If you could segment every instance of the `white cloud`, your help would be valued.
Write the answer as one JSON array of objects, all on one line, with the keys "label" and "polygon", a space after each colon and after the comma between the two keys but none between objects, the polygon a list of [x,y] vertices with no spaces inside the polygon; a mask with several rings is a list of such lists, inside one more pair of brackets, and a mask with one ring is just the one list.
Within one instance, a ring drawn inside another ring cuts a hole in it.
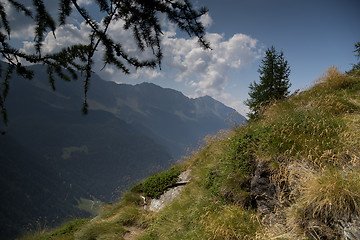
[{"label": "white cloud", "polygon": [[[4,5],[11,28],[12,29],[11,38],[25,40],[33,40],[35,35],[35,24],[34,20],[27,16],[23,12],[19,12],[6,1],[0,0]],[[58,1],[44,1],[45,7],[46,9],[56,22],[59,12],[59,5]],[[35,14],[33,4],[31,0],[22,0],[21,2],[24,6]],[[93,4],[93,1],[89,0],[77,0],[78,4],[82,6],[87,5]],[[77,16],[76,11],[72,12]],[[74,21],[71,18],[70,21]]]},{"label": "white cloud", "polygon": [[[74,24],[67,24],[59,27],[55,30],[55,34],[56,38],[54,36],[51,32],[46,35],[43,45],[42,52],[46,54],[47,53],[52,53],[61,50],[62,48],[76,44],[86,44],[88,40],[87,40],[90,30],[88,26],[84,23],[83,23],[76,27]],[[24,41],[22,50],[28,53],[34,53],[35,50],[33,41]]]},{"label": "white cloud", "polygon": [[230,101],[224,101],[224,103],[230,107],[231,107],[237,111],[237,112],[246,117],[249,110],[248,106],[245,105],[243,101],[241,101],[237,100],[232,97],[231,97]]},{"label": "white cloud", "polygon": [[213,20],[212,19],[208,13],[205,14],[200,17],[200,22],[205,26],[203,27],[207,28],[212,25]]},{"label": "white cloud", "polygon": [[257,40],[243,34],[235,34],[229,39],[225,39],[223,35],[212,33],[206,36],[209,41],[213,50],[205,50],[200,47],[195,39],[189,39],[177,38],[171,35],[165,37],[163,41],[164,51],[165,56],[164,61],[169,67],[178,71],[176,81],[182,81],[189,86],[194,88],[195,96],[208,95],[215,97],[221,97],[228,82],[230,70],[237,69],[252,63],[261,56],[257,47]]},{"label": "white cloud", "polygon": [[93,2],[90,0],[77,0],[77,3],[80,5],[89,5]]},{"label": "white cloud", "polygon": [[164,77],[164,73],[157,70],[156,69],[142,68],[137,70],[136,73],[132,74],[131,77],[132,78],[136,79],[137,78],[144,77],[146,79],[153,79],[161,77]]}]

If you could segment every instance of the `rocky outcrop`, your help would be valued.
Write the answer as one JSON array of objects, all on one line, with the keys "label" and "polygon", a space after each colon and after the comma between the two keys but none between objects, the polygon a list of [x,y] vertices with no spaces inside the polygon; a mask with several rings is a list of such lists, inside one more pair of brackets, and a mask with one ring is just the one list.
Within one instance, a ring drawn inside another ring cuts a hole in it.
[{"label": "rocky outcrop", "polygon": [[171,187],[163,194],[157,199],[151,199],[148,205],[145,205],[145,209],[147,209],[151,211],[157,212],[159,211],[173,201],[180,195],[183,190],[185,186],[189,182],[191,178],[190,174],[190,170],[186,170],[188,171],[182,172],[179,176],[179,181],[177,182]]},{"label": "rocky outcrop", "polygon": [[251,181],[251,188],[250,192],[255,206],[260,214],[264,216],[264,222],[270,222],[274,215],[274,210],[276,206],[276,187],[274,183],[272,183],[270,179],[271,173],[268,167],[265,163],[259,163],[256,168],[255,173]]}]

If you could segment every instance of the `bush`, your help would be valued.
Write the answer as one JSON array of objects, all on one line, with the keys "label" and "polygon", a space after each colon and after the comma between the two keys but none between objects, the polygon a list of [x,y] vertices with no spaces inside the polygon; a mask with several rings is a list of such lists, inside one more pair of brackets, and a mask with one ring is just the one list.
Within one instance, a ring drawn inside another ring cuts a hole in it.
[{"label": "bush", "polygon": [[152,176],[145,180],[145,182],[139,184],[134,186],[131,190],[133,192],[140,192],[144,193],[147,197],[154,198],[159,198],[164,192],[164,191],[170,187],[178,181],[178,176],[180,175],[180,171],[178,167],[174,167],[164,172],[161,172]]}]

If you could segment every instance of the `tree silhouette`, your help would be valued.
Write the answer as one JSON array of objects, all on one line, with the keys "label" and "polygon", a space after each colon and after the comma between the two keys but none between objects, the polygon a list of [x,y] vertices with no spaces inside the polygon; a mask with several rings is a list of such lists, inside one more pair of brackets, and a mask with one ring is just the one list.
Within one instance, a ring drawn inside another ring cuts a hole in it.
[{"label": "tree silhouette", "polygon": [[260,113],[262,108],[268,105],[272,102],[278,100],[283,99],[288,96],[289,92],[288,90],[291,85],[289,82],[290,68],[287,61],[284,58],[282,50],[280,53],[276,52],[274,45],[273,47],[267,49],[265,53],[265,58],[261,62],[260,68],[257,70],[260,74],[260,82],[259,84],[255,82],[251,83],[249,87],[250,89],[249,93],[250,99],[245,100],[245,104],[250,107],[249,108],[251,112],[248,115],[250,119],[255,119]]},{"label": "tree silhouette", "polygon": [[[126,74],[130,73],[129,66],[137,68],[147,67],[154,68],[161,65],[162,53],[160,42],[162,33],[162,29],[159,18],[159,13],[163,14],[181,30],[187,32],[188,35],[197,37],[200,44],[206,49],[210,48],[208,42],[204,39],[205,29],[198,19],[208,11],[205,7],[196,11],[188,0],[95,0],[99,11],[105,16],[101,22],[97,22],[87,9],[79,5],[78,0],[58,0],[59,7],[57,21],[53,18],[44,4],[44,0],[33,0],[31,6],[26,6],[18,0],[6,0],[0,2],[0,51],[2,59],[7,63],[6,69],[0,69],[0,76],[2,80],[0,87],[0,106],[3,123],[7,123],[5,100],[9,90],[9,79],[14,72],[28,79],[32,79],[34,74],[23,62],[46,65],[50,85],[55,91],[55,75],[67,81],[78,78],[79,72],[84,79],[84,95],[83,112],[87,113],[87,93],[93,67],[93,58],[96,51],[100,46],[104,49],[103,58],[104,66],[109,65],[115,66]],[[87,44],[76,44],[52,53],[43,54],[42,49],[46,35],[51,31],[56,39],[55,30],[59,27],[66,24],[67,19],[73,12],[77,12],[91,30]],[[29,54],[11,45],[11,34],[13,33],[6,9],[7,5],[14,8],[34,23],[34,30],[35,36],[34,40],[35,54]],[[121,43],[111,37],[108,33],[110,24],[119,21],[123,21],[125,30],[131,30],[139,50],[152,49],[152,58],[145,60],[141,60],[136,57],[131,57]]]},{"label": "tree silhouette", "polygon": [[[346,73],[350,74],[354,74],[358,73],[359,75],[360,67],[360,62],[356,63],[358,64],[353,64],[353,66],[351,70]],[[355,43],[355,48],[354,52],[357,59],[359,60],[360,58],[360,42],[356,42],[358,43]]]}]

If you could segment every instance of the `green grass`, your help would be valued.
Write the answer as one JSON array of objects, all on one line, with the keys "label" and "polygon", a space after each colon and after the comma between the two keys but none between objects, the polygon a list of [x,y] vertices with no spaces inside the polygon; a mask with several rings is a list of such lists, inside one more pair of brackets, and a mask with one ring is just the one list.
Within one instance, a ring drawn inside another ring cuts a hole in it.
[{"label": "green grass", "polygon": [[48,232],[45,230],[40,230],[26,234],[26,235],[20,238],[23,240],[74,240],[75,238],[74,234],[85,225],[89,222],[89,219],[76,219],[69,222],[62,225],[62,226],[57,229]]}]

